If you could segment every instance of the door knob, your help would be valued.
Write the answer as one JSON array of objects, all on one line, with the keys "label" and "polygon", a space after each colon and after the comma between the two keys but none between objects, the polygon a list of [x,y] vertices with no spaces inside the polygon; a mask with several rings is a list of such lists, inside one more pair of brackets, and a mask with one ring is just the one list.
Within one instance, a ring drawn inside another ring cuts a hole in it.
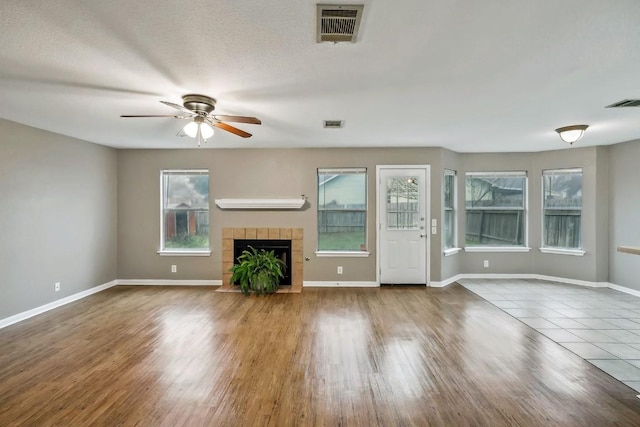
[{"label": "door knob", "polygon": [[421,237],[426,237],[426,234],[421,234],[420,237],[423,238]]}]

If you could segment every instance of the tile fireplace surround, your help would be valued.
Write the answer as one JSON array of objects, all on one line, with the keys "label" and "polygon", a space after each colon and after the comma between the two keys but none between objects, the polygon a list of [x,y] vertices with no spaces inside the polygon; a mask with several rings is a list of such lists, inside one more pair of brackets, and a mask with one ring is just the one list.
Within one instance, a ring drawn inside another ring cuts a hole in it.
[{"label": "tile fireplace surround", "polygon": [[223,283],[219,291],[231,291],[236,289],[230,282],[231,274],[229,271],[234,263],[234,239],[257,240],[267,240],[272,239],[291,240],[291,287],[281,287],[277,293],[289,292],[294,293],[299,293],[302,291],[303,277],[303,228],[223,228],[222,233],[222,261]]}]

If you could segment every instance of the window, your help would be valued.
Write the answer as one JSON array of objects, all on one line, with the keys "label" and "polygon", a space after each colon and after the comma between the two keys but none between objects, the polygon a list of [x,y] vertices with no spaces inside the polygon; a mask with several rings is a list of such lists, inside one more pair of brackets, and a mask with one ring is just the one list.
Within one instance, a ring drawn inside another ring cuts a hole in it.
[{"label": "window", "polygon": [[444,169],[444,180],[443,187],[444,195],[443,230],[443,241],[445,250],[455,248],[457,243],[456,240],[456,223],[455,218],[456,196],[456,171]]},{"label": "window", "polygon": [[161,252],[179,252],[192,253],[209,251],[209,177],[208,170],[166,170],[161,172],[161,208],[162,212],[161,225]]},{"label": "window", "polygon": [[543,208],[544,212],[543,229],[543,247],[570,249],[581,249],[581,223],[582,201],[582,169],[565,169],[563,170],[549,170],[543,171]]},{"label": "window", "polygon": [[467,173],[465,183],[466,235],[466,246],[509,247],[521,247],[525,246],[526,215],[526,172],[496,172],[494,173]]},{"label": "window", "polygon": [[318,251],[366,251],[366,216],[367,212],[366,183],[367,174],[365,168],[356,168],[354,169],[318,169]]},{"label": "window", "polygon": [[387,201],[386,205],[387,227],[388,230],[420,230],[419,207],[419,194],[418,177],[388,177],[386,195]]}]

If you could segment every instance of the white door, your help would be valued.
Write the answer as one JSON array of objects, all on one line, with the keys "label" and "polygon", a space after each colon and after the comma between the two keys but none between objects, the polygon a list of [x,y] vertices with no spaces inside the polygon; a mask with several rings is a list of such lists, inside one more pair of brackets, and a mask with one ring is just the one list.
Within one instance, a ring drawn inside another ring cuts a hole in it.
[{"label": "white door", "polygon": [[428,216],[427,195],[429,166],[378,166],[378,246],[379,284],[428,284]]}]

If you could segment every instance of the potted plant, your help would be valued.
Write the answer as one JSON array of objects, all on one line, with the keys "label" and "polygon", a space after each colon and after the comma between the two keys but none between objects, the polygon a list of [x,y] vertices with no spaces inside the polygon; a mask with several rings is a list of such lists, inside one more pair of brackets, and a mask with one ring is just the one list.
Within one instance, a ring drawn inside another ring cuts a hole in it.
[{"label": "potted plant", "polygon": [[252,292],[259,294],[274,293],[278,286],[279,280],[284,277],[284,272],[286,268],[286,264],[279,258],[275,255],[273,250],[267,251],[263,249],[257,250],[249,245],[249,250],[244,250],[237,260],[238,262],[229,270],[233,273],[231,279],[231,283],[238,283],[243,294],[247,295]]}]

